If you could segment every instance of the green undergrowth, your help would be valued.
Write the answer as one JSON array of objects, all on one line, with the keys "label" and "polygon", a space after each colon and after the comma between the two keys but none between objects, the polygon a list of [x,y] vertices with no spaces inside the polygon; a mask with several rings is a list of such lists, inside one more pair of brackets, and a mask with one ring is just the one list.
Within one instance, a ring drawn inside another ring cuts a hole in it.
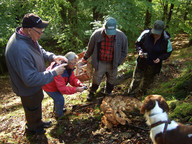
[{"label": "green undergrowth", "polygon": [[[170,118],[184,123],[192,123],[192,60],[192,47],[174,51],[166,64],[164,68],[166,73],[174,74],[173,76],[165,77],[165,80],[157,81],[155,86],[150,89],[147,94],[159,94],[164,96],[168,103],[170,108]],[[53,123],[53,127],[48,129],[46,133],[49,143],[60,143],[60,136],[62,140],[69,138],[83,130],[86,135],[90,128],[91,127],[95,128],[92,130],[97,130],[101,121],[101,118],[103,114],[100,109],[100,102],[96,102],[101,97],[103,97],[102,91],[105,86],[105,81],[100,86],[96,95],[97,98],[93,101],[96,103],[89,104],[86,100],[87,95],[89,91],[85,91],[82,93],[77,93],[73,95],[64,95],[65,99],[65,103],[71,110],[76,107],[69,115],[65,115],[64,119],[60,120],[56,120],[53,114],[53,100],[46,93],[42,104],[42,108],[43,120],[51,120]],[[15,143],[30,143],[34,137],[33,136],[25,138],[24,136],[25,122],[24,112],[20,100],[20,98],[10,93],[9,86],[5,81],[9,78],[6,76],[2,76],[1,78],[3,82],[2,83],[1,87],[6,90],[8,94],[6,95],[7,99],[4,99],[5,96],[1,98],[0,115],[2,124],[1,129],[5,131],[0,133],[0,139],[3,138],[0,142],[5,143],[14,143],[15,139],[17,141]],[[135,63],[136,57],[130,56],[132,58],[128,58],[125,63],[119,69],[119,74],[118,85],[116,88],[116,94],[119,95],[123,94],[124,88],[127,88],[127,83],[123,82],[129,78],[132,73]],[[176,71],[171,72],[168,66],[172,66]],[[35,143],[38,143],[38,137],[35,141]],[[16,135],[13,139],[12,135]],[[123,79],[124,81],[120,81]],[[87,84],[88,86],[91,84]]]},{"label": "green undergrowth", "polygon": [[192,80],[192,72],[188,73],[187,73],[182,76],[178,78],[173,79],[169,81],[161,83],[158,87],[158,88],[153,91],[153,93],[155,93],[163,95],[166,99],[167,100],[175,100],[173,99],[181,100],[185,99],[187,95],[191,92]]},{"label": "green undergrowth", "polygon": [[[173,77],[172,79],[168,79],[165,81],[161,83],[154,89],[150,92],[163,95],[166,100],[175,100],[173,99],[181,100],[185,99],[190,93],[192,90],[192,59],[191,55],[192,51],[192,47],[191,47],[183,49],[174,51],[173,52],[170,58],[171,60],[171,64],[173,64],[175,68],[179,71],[177,75],[177,77]],[[165,71],[168,73],[171,71]]]},{"label": "green undergrowth", "polygon": [[184,102],[176,106],[172,113],[169,114],[171,115],[169,115],[171,119],[174,119],[181,122],[187,122],[192,123],[192,116],[191,118],[192,114],[192,104],[190,103],[189,103]]},{"label": "green undergrowth", "polygon": [[[187,48],[183,49],[173,51],[173,52],[170,58],[170,63],[166,65],[173,65],[174,69],[178,70],[177,71],[177,74],[171,78],[169,78],[164,81],[160,83],[157,84],[159,85],[155,87],[157,88],[151,88],[150,93],[163,95],[162,96],[167,100],[168,105],[169,103],[170,110],[169,114],[170,119],[173,119],[180,122],[187,123],[192,123],[192,55],[191,57],[192,50],[192,47]],[[171,73],[170,71],[166,71],[166,73]]]}]

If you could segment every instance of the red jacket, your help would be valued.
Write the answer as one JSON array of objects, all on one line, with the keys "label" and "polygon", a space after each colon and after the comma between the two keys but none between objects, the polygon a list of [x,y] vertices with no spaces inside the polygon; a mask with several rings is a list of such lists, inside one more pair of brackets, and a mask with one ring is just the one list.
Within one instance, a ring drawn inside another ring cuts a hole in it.
[{"label": "red jacket", "polygon": [[[83,84],[79,81],[81,80],[78,80],[74,74],[74,69],[72,70],[68,70],[66,69],[63,73],[62,75],[55,76],[53,81],[47,84],[42,87],[43,90],[49,92],[54,92],[59,91],[63,94],[73,94],[77,92],[77,87],[81,86]],[[50,66],[46,69],[48,70],[53,69],[56,65],[55,61],[54,63],[53,61]],[[71,86],[67,86],[68,82]]]}]

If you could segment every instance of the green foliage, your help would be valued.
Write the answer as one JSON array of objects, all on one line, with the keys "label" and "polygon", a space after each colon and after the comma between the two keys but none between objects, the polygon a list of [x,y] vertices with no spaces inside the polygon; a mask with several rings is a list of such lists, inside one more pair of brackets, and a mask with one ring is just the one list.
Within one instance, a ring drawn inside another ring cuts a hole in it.
[{"label": "green foliage", "polygon": [[192,107],[191,103],[187,103],[183,102],[182,104],[178,105],[177,106],[174,110],[169,116],[171,117],[169,118],[176,119],[180,119],[180,121],[187,122],[192,122],[191,120],[192,120],[191,118],[192,114]]},{"label": "green foliage", "polygon": [[[191,72],[192,66],[192,59],[191,54],[192,50],[190,46],[189,48],[177,50],[173,51],[172,54],[169,59],[173,59],[175,60],[171,63],[174,64],[175,69],[177,69],[180,73],[181,74],[177,77],[172,78],[174,79],[168,79],[163,82],[159,85],[158,84],[158,88],[154,88],[151,92],[151,93],[155,93],[163,95],[167,100],[180,99],[185,99],[188,94],[192,91],[192,70]],[[164,68],[165,66],[164,73],[170,73],[170,72],[165,65]],[[182,69],[181,67],[182,64]]]},{"label": "green foliage", "polygon": [[[89,23],[89,18],[80,6],[82,6],[82,4],[77,2],[73,3],[71,3],[68,1],[64,0],[60,1],[59,0],[55,1],[52,0],[48,1],[42,1],[44,2],[39,1],[38,5],[46,5],[38,12],[42,15],[46,15],[50,22],[51,27],[50,25],[49,30],[47,27],[47,33],[49,37],[50,41],[52,38],[56,42],[54,46],[55,47],[47,48],[52,50],[57,49],[59,49],[60,54],[64,54],[69,51],[73,51],[78,53],[82,51],[83,50],[85,46],[84,41],[89,37],[84,34],[87,28]],[[71,17],[70,13],[74,13],[76,10],[83,11],[80,13],[75,13],[74,17]],[[46,10],[49,9],[49,11]]]},{"label": "green foliage", "polygon": [[192,56],[191,58],[192,47],[190,47],[185,49],[179,50],[177,52],[177,56],[178,54],[177,59],[180,59],[182,62],[184,66],[184,69],[182,69],[182,74],[185,74],[191,72],[192,66]]},{"label": "green foliage", "polygon": [[192,80],[192,73],[190,73],[183,76],[184,77],[179,77],[179,78],[172,80],[174,81],[168,82],[165,86],[164,84],[165,88],[165,93],[167,92],[172,95],[175,95],[173,96],[177,99],[184,99],[189,92],[189,90]]},{"label": "green foliage", "polygon": [[[191,37],[192,31],[190,24],[192,22],[191,17],[192,19],[192,13],[190,12],[192,9],[192,2],[188,0],[184,1],[178,0],[180,1],[176,0],[169,0],[169,2],[174,4],[173,14],[171,18],[171,20],[169,24],[169,30],[172,34],[181,32],[185,32],[188,33]],[[186,15],[186,19],[185,17]]]},{"label": "green foliage", "polygon": [[63,128],[62,126],[58,128],[56,132],[57,135],[62,135],[65,129],[64,130],[64,126]]},{"label": "green foliage", "polygon": [[0,11],[1,15],[0,20],[1,21],[0,26],[0,53],[4,53],[4,49],[7,42],[12,33],[15,31],[15,27],[16,27],[20,26],[20,22],[24,14],[28,12],[26,11],[30,11],[30,10],[33,6],[33,1],[25,0],[27,1],[13,0],[8,0],[4,1],[1,1],[0,4]]},{"label": "green foliage", "polygon": [[[192,14],[190,13],[191,9],[192,2],[188,0],[187,1],[175,0],[158,0],[150,2],[146,1],[138,0],[113,0],[109,1],[97,0],[76,0],[72,1],[62,0],[50,0],[46,1],[42,0],[28,0],[24,1],[16,0],[5,0],[0,3],[1,20],[0,29],[0,44],[1,50],[0,52],[4,53],[4,48],[9,38],[14,31],[16,27],[21,25],[21,21],[24,14],[31,12],[38,14],[41,18],[49,21],[50,22],[49,26],[45,29],[45,34],[40,41],[40,44],[48,50],[52,51],[56,53],[64,54],[69,51],[81,52],[86,48],[89,38],[92,32],[97,28],[102,26],[104,19],[108,16],[112,16],[117,19],[118,24],[118,28],[126,34],[128,38],[130,48],[134,49],[134,43],[144,27],[146,11],[147,10],[152,14],[150,27],[156,19],[162,19],[164,13],[164,9],[167,4],[167,12],[165,15],[165,21],[168,25],[167,31],[169,31],[172,35],[182,31],[187,33],[191,35],[192,31],[190,23],[192,22]],[[169,11],[171,4],[174,4],[173,11],[171,16],[171,20],[168,24],[167,18],[168,18]]]},{"label": "green foliage", "polygon": [[170,100],[175,99],[185,99],[186,97],[189,93],[191,89],[192,85],[191,86],[192,82],[192,72],[188,73],[187,73],[182,76],[178,78],[173,79],[162,83],[162,84],[158,86],[158,89],[153,90],[153,93],[157,93],[162,95],[168,99]]},{"label": "green foliage", "polygon": [[132,73],[136,64],[136,61],[127,61],[129,60],[126,61],[121,65],[118,67],[118,71],[119,73],[117,74],[121,75],[126,74],[127,72],[127,74],[131,72]]}]

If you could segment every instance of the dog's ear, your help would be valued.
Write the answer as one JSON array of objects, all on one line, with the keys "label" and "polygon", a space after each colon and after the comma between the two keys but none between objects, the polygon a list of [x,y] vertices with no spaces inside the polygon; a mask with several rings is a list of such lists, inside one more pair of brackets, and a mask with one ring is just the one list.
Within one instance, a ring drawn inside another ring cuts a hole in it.
[{"label": "dog's ear", "polygon": [[154,108],[155,106],[155,101],[150,99],[151,98],[146,98],[144,101],[142,106],[140,110],[141,114],[144,114],[147,110],[147,112]]},{"label": "dog's ear", "polygon": [[163,97],[159,100],[161,101],[157,101],[159,102],[159,106],[163,109],[163,112],[168,112],[169,111],[169,107],[165,99]]}]

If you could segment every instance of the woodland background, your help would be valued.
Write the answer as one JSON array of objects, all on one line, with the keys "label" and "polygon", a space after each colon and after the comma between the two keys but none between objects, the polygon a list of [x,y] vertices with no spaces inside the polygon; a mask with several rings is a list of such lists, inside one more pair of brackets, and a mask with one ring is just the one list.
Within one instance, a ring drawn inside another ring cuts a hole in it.
[{"label": "woodland background", "polygon": [[[173,51],[171,55],[163,64],[162,71],[157,77],[152,87],[148,90],[146,95],[138,99],[142,101],[148,94],[159,94],[164,96],[170,106],[169,118],[185,124],[192,124],[192,45],[192,1],[190,0],[0,0],[0,93],[0,143],[19,143],[34,144],[38,143],[45,144],[57,144],[61,143],[66,144],[152,144],[149,135],[149,127],[146,125],[144,117],[137,110],[137,113],[127,113],[127,116],[131,118],[132,124],[121,125],[108,129],[102,125],[101,120],[103,113],[100,109],[101,102],[104,97],[102,91],[106,84],[102,82],[94,100],[90,103],[86,101],[87,91],[68,96],[64,95],[66,102],[65,106],[72,111],[62,120],[57,121],[54,117],[53,110],[53,100],[45,94],[42,105],[43,120],[52,120],[53,126],[47,130],[46,134],[42,136],[32,135],[25,135],[25,118],[24,113],[20,99],[12,90],[10,83],[10,79],[7,71],[4,57],[4,53],[7,41],[14,31],[16,27],[21,26],[21,22],[24,14],[32,12],[38,15],[44,20],[51,22],[38,42],[48,51],[63,55],[69,51],[73,51],[79,53],[86,50],[90,35],[96,29],[102,26],[105,18],[111,16],[117,19],[118,27],[127,35],[129,43],[129,50],[125,63],[118,67],[118,75],[117,84],[113,91],[113,96],[124,96],[130,83],[137,54],[134,48],[134,43],[141,32],[145,29],[151,28],[155,20],[160,19],[165,21],[166,29],[171,35],[171,42],[173,47]],[[85,84],[89,87],[91,82],[86,80]]]},{"label": "woodland background", "polygon": [[4,59],[4,53],[7,41],[14,31],[16,27],[21,26],[21,22],[25,13],[34,13],[40,16],[43,20],[47,20],[50,22],[49,26],[45,29],[45,33],[42,37],[39,43],[47,50],[59,54],[64,54],[69,51],[73,51],[79,53],[85,50],[90,36],[95,29],[102,26],[105,18],[109,16],[115,17],[118,23],[118,28],[124,32],[128,38],[129,44],[129,53],[134,49],[134,43],[142,30],[149,28],[151,28],[155,20],[160,19],[166,22],[166,29],[170,34],[173,39],[177,33],[185,33],[189,34],[191,40],[192,30],[192,12],[192,1],[190,0],[104,0],[106,1],[100,0],[0,0],[0,11],[1,15],[0,20],[0,68],[0,73],[4,73],[6,70]]}]

